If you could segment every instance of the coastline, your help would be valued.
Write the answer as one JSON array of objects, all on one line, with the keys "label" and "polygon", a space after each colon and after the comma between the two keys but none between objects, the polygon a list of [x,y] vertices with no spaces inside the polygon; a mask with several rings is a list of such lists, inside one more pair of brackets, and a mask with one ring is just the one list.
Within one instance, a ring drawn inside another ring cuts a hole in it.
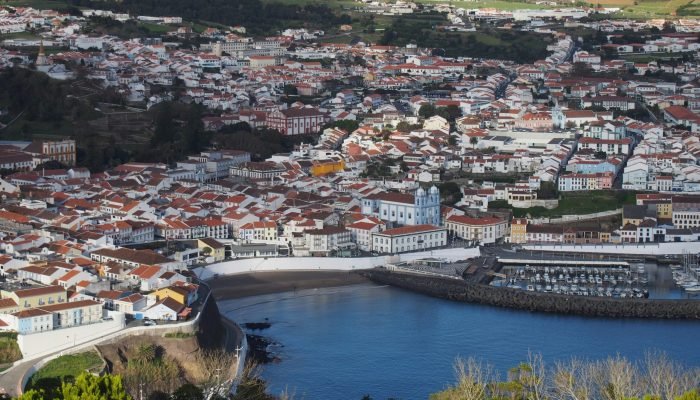
[{"label": "coastline", "polygon": [[352,271],[330,270],[311,270],[305,271],[295,270],[293,271],[282,271],[252,272],[222,276],[210,279],[207,282],[216,300],[228,300],[261,295],[288,292],[299,290],[345,286],[371,282],[368,278]]}]

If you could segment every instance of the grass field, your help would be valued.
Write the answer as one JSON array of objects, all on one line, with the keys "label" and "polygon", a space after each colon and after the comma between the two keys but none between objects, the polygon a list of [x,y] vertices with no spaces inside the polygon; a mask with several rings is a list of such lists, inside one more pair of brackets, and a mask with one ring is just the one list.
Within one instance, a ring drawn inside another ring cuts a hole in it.
[{"label": "grass field", "polygon": [[10,333],[3,333],[0,337],[0,364],[10,363],[18,360],[22,358],[21,352],[17,343],[16,334]]},{"label": "grass field", "polygon": [[[628,204],[635,204],[636,193],[629,191],[622,192],[608,191],[593,191],[589,192],[577,192],[561,193],[559,204],[557,208],[550,210],[543,207],[536,207],[525,209],[517,208],[513,208],[513,215],[518,218],[529,216],[533,218],[546,217],[559,217],[564,215],[583,214],[589,214],[614,210]],[[505,201],[491,202],[489,207],[498,208],[511,208]]]},{"label": "grass field", "polygon": [[31,7],[37,9],[48,9],[61,10],[70,7],[64,2],[48,0],[3,0],[5,1],[0,1],[0,5],[18,6],[27,7]]},{"label": "grass field", "polygon": [[27,389],[49,388],[63,380],[70,380],[86,370],[92,370],[98,368],[102,365],[102,358],[94,351],[69,355],[65,355],[50,361],[36,372],[31,378],[27,385]]}]

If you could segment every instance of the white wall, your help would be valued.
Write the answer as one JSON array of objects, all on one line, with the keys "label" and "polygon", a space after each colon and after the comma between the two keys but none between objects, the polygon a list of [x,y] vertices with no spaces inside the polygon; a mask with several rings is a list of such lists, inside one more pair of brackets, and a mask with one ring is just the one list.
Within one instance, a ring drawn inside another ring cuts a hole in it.
[{"label": "white wall", "polygon": [[677,243],[672,243],[633,244],[619,245],[606,245],[602,244],[594,245],[524,245],[523,248],[529,250],[559,251],[572,252],[593,253],[616,254],[649,255],[684,254],[684,252],[691,253],[700,253],[700,242],[689,242]]},{"label": "white wall", "polygon": [[123,329],[125,325],[124,314],[113,315],[113,320],[75,327],[59,329],[25,335],[18,335],[17,341],[24,358],[29,359],[39,355],[70,348],[75,344],[79,344],[102,337],[117,331]]},{"label": "white wall", "polygon": [[441,258],[450,261],[458,261],[478,257],[480,253],[478,248],[452,248],[412,253],[405,253],[395,256],[364,257],[360,258],[316,257],[283,257],[255,258],[227,261],[210,265],[204,268],[195,268],[195,273],[202,279],[212,278],[215,274],[226,275],[251,272],[300,270],[344,270],[369,269],[391,263],[402,261],[407,261],[429,257]]}]

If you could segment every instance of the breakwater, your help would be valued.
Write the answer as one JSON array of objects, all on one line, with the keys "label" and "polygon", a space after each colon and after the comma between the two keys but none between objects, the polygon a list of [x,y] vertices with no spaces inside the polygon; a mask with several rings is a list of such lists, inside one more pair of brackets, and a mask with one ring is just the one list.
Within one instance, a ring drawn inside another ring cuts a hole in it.
[{"label": "breakwater", "polygon": [[602,297],[588,297],[530,292],[516,289],[495,287],[487,285],[470,283],[459,279],[452,279],[401,272],[395,272],[380,268],[357,272],[376,283],[388,285],[444,299],[538,312],[554,313],[595,317],[677,319],[700,319],[700,301],[694,300],[621,299]]}]

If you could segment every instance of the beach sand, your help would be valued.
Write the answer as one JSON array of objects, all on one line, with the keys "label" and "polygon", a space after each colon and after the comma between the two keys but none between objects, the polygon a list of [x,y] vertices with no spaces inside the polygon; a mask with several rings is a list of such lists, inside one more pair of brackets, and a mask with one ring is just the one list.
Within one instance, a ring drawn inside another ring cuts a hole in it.
[{"label": "beach sand", "polygon": [[358,274],[347,271],[271,271],[269,272],[258,272],[216,277],[207,281],[216,300],[225,300],[266,294],[277,293],[308,289],[344,286],[370,282]]}]

